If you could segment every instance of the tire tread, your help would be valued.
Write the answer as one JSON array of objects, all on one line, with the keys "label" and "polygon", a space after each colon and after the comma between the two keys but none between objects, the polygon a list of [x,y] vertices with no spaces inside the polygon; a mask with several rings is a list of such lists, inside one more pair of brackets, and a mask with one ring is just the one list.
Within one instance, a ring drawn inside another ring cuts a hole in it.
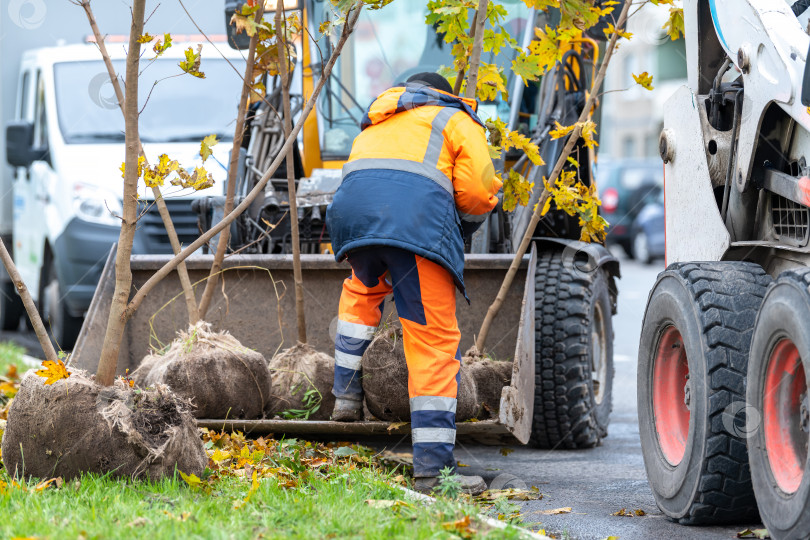
[{"label": "tire tread", "polygon": [[747,521],[758,514],[752,486],[745,441],[727,431],[722,420],[727,408],[733,402],[745,402],[747,358],[758,308],[772,279],[760,266],[752,263],[727,261],[700,263],[674,263],[666,271],[676,273],[682,278],[693,297],[706,347],[708,393],[709,395],[707,428],[711,430],[707,435],[706,454],[695,499],[685,516],[676,521],[684,524],[714,524]]}]

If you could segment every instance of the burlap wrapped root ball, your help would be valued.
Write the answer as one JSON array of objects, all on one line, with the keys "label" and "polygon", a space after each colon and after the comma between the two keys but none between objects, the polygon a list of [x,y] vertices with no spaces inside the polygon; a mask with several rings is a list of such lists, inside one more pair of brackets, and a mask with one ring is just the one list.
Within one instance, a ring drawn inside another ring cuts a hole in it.
[{"label": "burlap wrapped root ball", "polygon": [[299,343],[293,347],[282,351],[271,359],[268,366],[271,374],[273,391],[271,395],[268,409],[270,413],[292,419],[327,420],[331,417],[335,401],[332,391],[334,376],[334,359],[329,355],[319,352],[307,344]]},{"label": "burlap wrapped root ball", "polygon": [[497,361],[481,357],[470,357],[464,356],[463,365],[470,373],[475,382],[479,407],[478,419],[495,418],[500,408],[500,401],[503,388],[510,385],[513,367],[513,361]]},{"label": "burlap wrapped root ball", "polygon": [[5,432],[2,439],[2,459],[8,473],[14,476],[43,478],[62,477],[66,479],[78,477],[83,473],[110,474],[115,477],[148,478],[154,480],[175,474],[175,469],[200,476],[209,461],[187,401],[180,398],[163,385],[147,390],[132,388],[126,381],[118,380],[110,387],[101,386],[81,371],[74,371],[66,378],[45,386],[45,379],[30,371],[22,378],[20,388],[10,408]]},{"label": "burlap wrapped root ball", "polygon": [[138,385],[145,388],[161,384],[169,386],[177,395],[192,402],[194,418],[223,419],[256,419],[264,416],[271,395],[271,379],[264,356],[258,352],[245,347],[233,336],[226,332],[212,332],[209,323],[200,322],[191,327],[188,332],[179,332],[178,336],[163,354],[152,353],[146,357],[132,375]]},{"label": "burlap wrapped root ball", "polygon": [[[396,422],[410,422],[408,382],[408,372],[403,345],[402,328],[395,326],[379,330],[363,356],[362,363],[362,383],[366,405],[373,416],[381,420]],[[479,408],[475,383],[468,369],[462,363],[457,399],[456,421],[462,421],[474,418]]]}]

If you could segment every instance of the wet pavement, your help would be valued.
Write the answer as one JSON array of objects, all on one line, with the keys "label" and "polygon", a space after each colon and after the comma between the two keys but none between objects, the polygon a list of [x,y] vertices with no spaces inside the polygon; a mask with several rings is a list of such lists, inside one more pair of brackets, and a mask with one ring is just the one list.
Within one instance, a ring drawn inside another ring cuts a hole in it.
[{"label": "wet pavement", "polygon": [[[489,481],[503,482],[507,477],[496,478],[501,474],[514,475],[528,486],[538,486],[543,499],[521,503],[523,522],[533,530],[543,529],[558,538],[589,540],[615,536],[623,540],[669,538],[688,539],[730,539],[749,526],[763,527],[756,523],[722,527],[688,527],[669,522],[658,509],[646,479],[638,433],[636,394],[636,368],[639,337],[648,294],[663,266],[663,261],[650,266],[622,259],[622,279],[618,282],[619,290],[618,314],[613,318],[615,375],[613,391],[613,411],[608,436],[601,447],[578,451],[549,451],[516,446],[505,456],[501,455],[501,448],[462,444],[457,445],[456,459],[470,467],[462,469],[465,474],[479,474]],[[643,517],[624,517],[611,515],[624,508],[632,512],[638,508],[646,513]],[[541,512],[571,506],[571,513],[547,515]]]}]

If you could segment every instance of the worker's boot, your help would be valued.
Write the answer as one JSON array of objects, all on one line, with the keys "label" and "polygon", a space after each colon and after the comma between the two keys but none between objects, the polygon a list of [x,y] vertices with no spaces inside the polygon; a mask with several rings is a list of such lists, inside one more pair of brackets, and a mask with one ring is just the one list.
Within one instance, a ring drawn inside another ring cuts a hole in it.
[{"label": "worker's boot", "polygon": [[[479,495],[488,488],[485,481],[479,476],[456,475],[456,478],[461,485],[461,492],[472,495]],[[440,477],[422,477],[415,479],[414,486],[415,491],[429,495],[440,485]]]},{"label": "worker's boot", "polygon": [[331,419],[334,421],[343,422],[348,422],[359,421],[363,419],[363,411],[362,400],[358,400],[342,398],[337,398],[336,400]]}]

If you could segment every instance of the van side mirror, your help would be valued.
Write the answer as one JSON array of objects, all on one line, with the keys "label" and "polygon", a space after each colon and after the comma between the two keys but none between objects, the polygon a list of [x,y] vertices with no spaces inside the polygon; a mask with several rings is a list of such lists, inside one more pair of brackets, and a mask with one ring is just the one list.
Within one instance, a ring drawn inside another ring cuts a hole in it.
[{"label": "van side mirror", "polygon": [[6,159],[9,164],[16,167],[29,167],[35,160],[47,160],[48,148],[33,148],[33,141],[34,127],[31,122],[23,121],[15,121],[6,125]]}]

